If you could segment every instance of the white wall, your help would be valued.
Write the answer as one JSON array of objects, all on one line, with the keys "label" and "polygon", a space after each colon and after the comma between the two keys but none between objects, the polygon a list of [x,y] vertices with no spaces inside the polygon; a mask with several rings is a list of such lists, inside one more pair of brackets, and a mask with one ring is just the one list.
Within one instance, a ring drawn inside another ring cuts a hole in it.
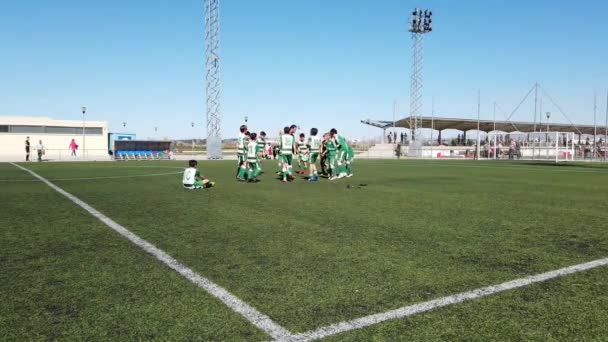
[{"label": "white wall", "polygon": [[[41,139],[46,150],[45,155],[43,159],[52,160],[65,160],[72,159],[70,156],[69,144],[73,138],[78,145],[78,159],[83,159],[83,146],[85,150],[86,159],[91,160],[105,160],[109,159],[107,152],[107,141],[108,133],[107,122],[103,121],[87,121],[85,127],[102,127],[102,134],[98,135],[86,134],[84,144],[82,133],[73,135],[67,134],[23,133],[0,133],[0,160],[7,161],[21,161],[25,159],[25,143],[26,137],[30,136],[31,150],[31,158],[35,160],[37,158],[36,151],[36,146]],[[66,120],[55,120],[47,118],[33,117],[0,117],[0,125],[19,125],[42,126],[76,127],[78,132],[82,131],[82,121]]]}]

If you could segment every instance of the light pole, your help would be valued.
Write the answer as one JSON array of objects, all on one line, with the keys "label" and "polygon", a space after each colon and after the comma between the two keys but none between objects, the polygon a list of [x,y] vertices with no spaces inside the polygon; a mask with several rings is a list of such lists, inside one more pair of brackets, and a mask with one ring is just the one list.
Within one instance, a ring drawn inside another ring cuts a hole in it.
[{"label": "light pole", "polygon": [[546,141],[548,144],[549,140],[549,135],[550,125],[549,120],[551,116],[551,112],[546,112],[547,126]]},{"label": "light pole", "polygon": [[[429,33],[433,30],[432,25],[432,12],[428,10],[416,9],[411,13],[410,26],[409,30],[412,34],[413,45],[412,46],[413,53],[410,98],[410,116],[413,120],[413,125],[410,125],[411,133],[411,139],[415,146],[417,146],[419,134],[418,130],[422,128],[422,119],[421,115],[422,99],[422,64],[423,60],[422,53],[423,46],[422,44],[424,35]],[[416,155],[420,152],[418,149]]]},{"label": "light pole", "polygon": [[157,130],[158,132],[158,127],[156,126],[154,127],[155,133],[155,138],[158,139]]},{"label": "light pole", "polygon": [[248,120],[248,116],[246,114],[244,117],[245,124],[247,124]]},{"label": "light pole", "polygon": [[195,144],[194,129],[195,125],[194,122],[191,122],[191,126],[193,129],[192,146],[192,155],[194,155],[194,148]]},{"label": "light pole", "polygon": [[123,122],[122,124],[124,129],[125,127],[126,129],[126,122]]},{"label": "light pole", "polygon": [[81,106],[81,110],[83,117],[83,126],[82,130],[83,142],[83,147],[82,152],[83,160],[85,159],[86,155],[85,133],[85,127],[86,125],[85,116],[87,109],[87,107],[85,106]]}]

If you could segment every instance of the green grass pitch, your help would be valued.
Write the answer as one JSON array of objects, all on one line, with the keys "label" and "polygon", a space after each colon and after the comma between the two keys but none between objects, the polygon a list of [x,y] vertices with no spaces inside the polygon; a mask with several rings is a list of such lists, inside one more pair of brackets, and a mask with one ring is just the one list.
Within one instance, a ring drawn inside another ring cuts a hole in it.
[{"label": "green grass pitch", "polygon": [[[63,163],[21,163],[226,289],[296,334],[331,324],[608,256],[608,168],[601,165],[542,165],[502,162],[356,161],[354,178],[334,181],[280,183],[274,175],[275,161],[266,161],[260,184],[236,183],[234,162],[199,162],[200,172],[217,182],[217,187],[200,191],[183,190],[180,185],[183,162]],[[0,340],[269,340],[268,336],[218,301],[127,241],[60,194],[11,164],[0,164]],[[539,284],[330,337],[329,341],[399,340],[601,340],[608,336],[608,268],[599,268]]]}]

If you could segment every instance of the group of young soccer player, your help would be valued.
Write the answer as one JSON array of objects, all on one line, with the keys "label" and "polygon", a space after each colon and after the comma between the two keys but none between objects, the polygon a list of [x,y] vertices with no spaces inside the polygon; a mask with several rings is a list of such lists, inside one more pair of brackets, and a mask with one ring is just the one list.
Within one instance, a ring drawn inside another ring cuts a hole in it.
[{"label": "group of young soccer player", "polygon": [[[320,138],[318,128],[311,128],[308,139],[304,133],[300,133],[296,139],[298,127],[294,125],[284,127],[279,133],[279,137],[276,148],[278,155],[275,156],[278,161],[278,169],[277,174],[282,182],[289,182],[297,179],[294,170],[294,155],[297,159],[298,167],[298,174],[304,175],[308,172],[307,180],[311,182],[319,181],[319,173],[331,180],[353,176],[352,164],[354,157],[354,151],[347,141],[336,129],[332,129]],[[262,131],[258,134],[254,132],[249,132],[246,125],[241,125],[239,131],[239,135],[237,139],[237,148],[238,168],[235,176],[238,181],[255,182],[259,181],[258,177],[263,173],[262,168],[263,161],[268,159],[274,149],[267,149],[266,133]],[[196,160],[189,160],[189,167],[184,171],[182,184],[186,189],[201,189],[215,186],[215,183],[201,175],[198,169]],[[317,168],[317,162],[321,165],[320,173]]]},{"label": "group of young soccer player", "polygon": [[[353,177],[352,164],[354,157],[353,149],[342,135],[339,135],[337,129],[332,129],[320,138],[318,128],[312,128],[308,137],[303,133],[297,134],[298,127],[294,125],[284,127],[279,133],[278,144],[278,169],[277,174],[282,182],[295,181],[294,162],[298,162],[299,174],[305,175],[308,171],[308,181],[313,182],[319,180],[319,172],[317,168],[317,163],[321,164],[321,174],[326,175],[330,181],[345,177]],[[240,181],[255,182],[259,181],[258,177],[262,172],[262,162],[268,158],[269,152],[266,148],[266,133],[261,131],[259,136],[253,132],[249,132],[246,125],[241,125],[239,131],[239,136],[237,141],[238,166],[236,179]]]}]

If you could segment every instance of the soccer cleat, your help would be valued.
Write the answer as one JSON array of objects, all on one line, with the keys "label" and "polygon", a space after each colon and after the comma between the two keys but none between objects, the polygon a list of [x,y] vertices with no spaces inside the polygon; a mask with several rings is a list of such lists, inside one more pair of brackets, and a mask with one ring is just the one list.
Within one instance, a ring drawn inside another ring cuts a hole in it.
[{"label": "soccer cleat", "polygon": [[243,182],[247,180],[245,178],[237,177],[236,179],[238,180],[236,181]]},{"label": "soccer cleat", "polygon": [[347,178],[351,178],[353,175],[354,174],[350,174],[346,175]]}]

